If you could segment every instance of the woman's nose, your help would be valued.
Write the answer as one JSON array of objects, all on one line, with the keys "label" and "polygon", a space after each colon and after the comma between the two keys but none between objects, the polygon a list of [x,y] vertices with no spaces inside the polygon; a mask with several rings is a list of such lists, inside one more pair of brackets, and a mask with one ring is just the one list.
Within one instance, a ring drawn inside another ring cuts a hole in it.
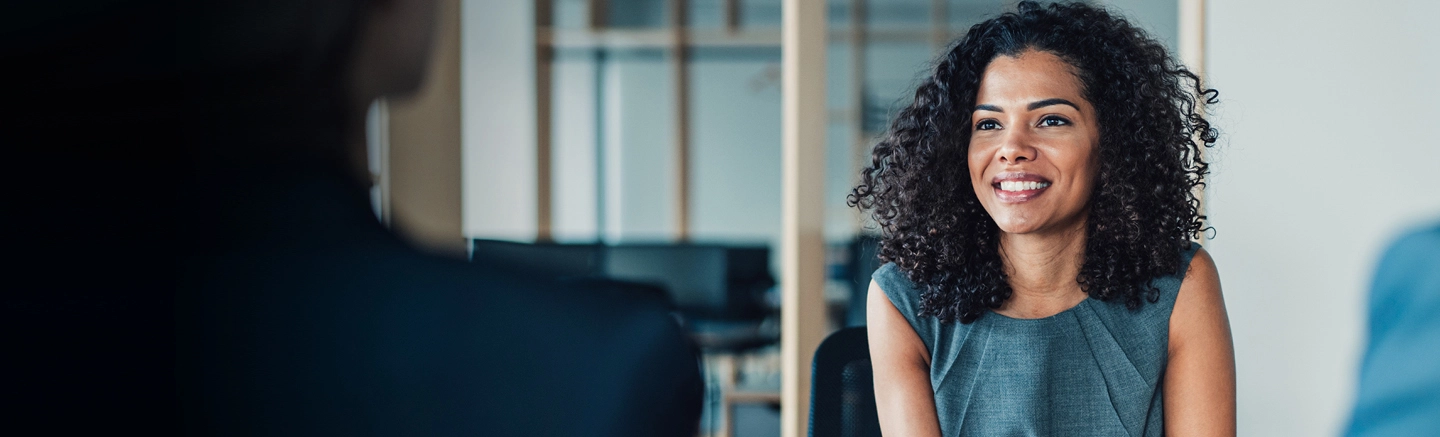
[{"label": "woman's nose", "polygon": [[1028,134],[1022,129],[1011,129],[1006,134],[998,154],[1000,161],[1006,163],[1014,164],[1026,161],[1032,161],[1036,159],[1036,150],[1031,144]]}]

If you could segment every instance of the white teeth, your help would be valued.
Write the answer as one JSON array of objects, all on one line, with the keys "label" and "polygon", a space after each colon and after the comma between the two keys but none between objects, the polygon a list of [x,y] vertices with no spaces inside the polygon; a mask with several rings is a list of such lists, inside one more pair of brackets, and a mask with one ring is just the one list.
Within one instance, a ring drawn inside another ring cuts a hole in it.
[{"label": "white teeth", "polygon": [[1000,189],[1006,191],[1028,191],[1047,187],[1051,184],[1045,182],[1031,181],[1002,181],[1000,184]]}]

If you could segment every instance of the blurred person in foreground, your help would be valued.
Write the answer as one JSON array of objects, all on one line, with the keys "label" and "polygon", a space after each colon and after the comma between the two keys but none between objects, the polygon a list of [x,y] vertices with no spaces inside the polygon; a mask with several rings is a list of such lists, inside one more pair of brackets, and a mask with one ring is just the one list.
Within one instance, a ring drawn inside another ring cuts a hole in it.
[{"label": "blurred person in foreground", "polygon": [[365,108],[377,97],[401,97],[416,90],[424,76],[437,8],[433,0],[216,1],[190,6],[182,23],[181,60],[191,78],[184,141],[191,163],[181,194],[182,253],[180,285],[176,300],[177,382],[183,433],[210,435],[694,435],[704,391],[696,353],[662,299],[644,299],[621,285],[574,286],[520,277],[489,267],[420,254],[382,226],[370,210],[363,133]]},{"label": "blurred person in foreground", "polygon": [[0,58],[10,85],[5,90],[6,110],[0,118],[0,142],[5,152],[0,179],[0,234],[5,261],[0,263],[0,367],[6,376],[0,392],[0,420],[7,435],[89,435],[95,431],[140,430],[166,435],[174,425],[173,333],[174,249],[166,244],[171,241],[177,160],[173,147],[179,122],[173,50],[173,8],[161,3],[118,0],[79,0],[67,2],[0,2]]},{"label": "blurred person in foreground", "polygon": [[1440,224],[1405,234],[1387,249],[1376,271],[1369,297],[1368,345],[1362,362],[1356,404],[1346,436],[1415,436],[1440,434]]}]

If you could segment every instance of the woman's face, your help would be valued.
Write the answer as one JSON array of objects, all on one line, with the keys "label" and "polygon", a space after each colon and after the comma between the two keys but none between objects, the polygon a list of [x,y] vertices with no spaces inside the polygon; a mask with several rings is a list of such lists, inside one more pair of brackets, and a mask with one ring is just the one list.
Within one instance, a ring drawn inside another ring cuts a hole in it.
[{"label": "woman's face", "polygon": [[1049,52],[1027,50],[1015,57],[999,56],[991,62],[984,73],[973,110],[968,162],[973,188],[981,203],[1003,232],[1015,234],[1041,233],[1070,230],[1082,225],[1098,167],[1099,129],[1094,108],[1082,95],[1082,84],[1070,65]]}]

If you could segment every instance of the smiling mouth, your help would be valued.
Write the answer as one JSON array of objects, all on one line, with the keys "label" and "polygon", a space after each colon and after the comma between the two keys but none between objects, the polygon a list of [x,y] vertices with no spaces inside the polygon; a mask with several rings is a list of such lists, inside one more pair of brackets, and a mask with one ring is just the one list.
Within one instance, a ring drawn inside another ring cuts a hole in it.
[{"label": "smiling mouth", "polygon": [[1045,192],[1053,183],[1036,175],[1026,174],[1001,174],[992,184],[996,195],[999,200],[1006,203],[1019,203],[1031,200]]},{"label": "smiling mouth", "polygon": [[1003,181],[995,184],[996,188],[1004,191],[1015,192],[1031,191],[1043,189],[1051,185],[1051,183],[1039,181]]}]

